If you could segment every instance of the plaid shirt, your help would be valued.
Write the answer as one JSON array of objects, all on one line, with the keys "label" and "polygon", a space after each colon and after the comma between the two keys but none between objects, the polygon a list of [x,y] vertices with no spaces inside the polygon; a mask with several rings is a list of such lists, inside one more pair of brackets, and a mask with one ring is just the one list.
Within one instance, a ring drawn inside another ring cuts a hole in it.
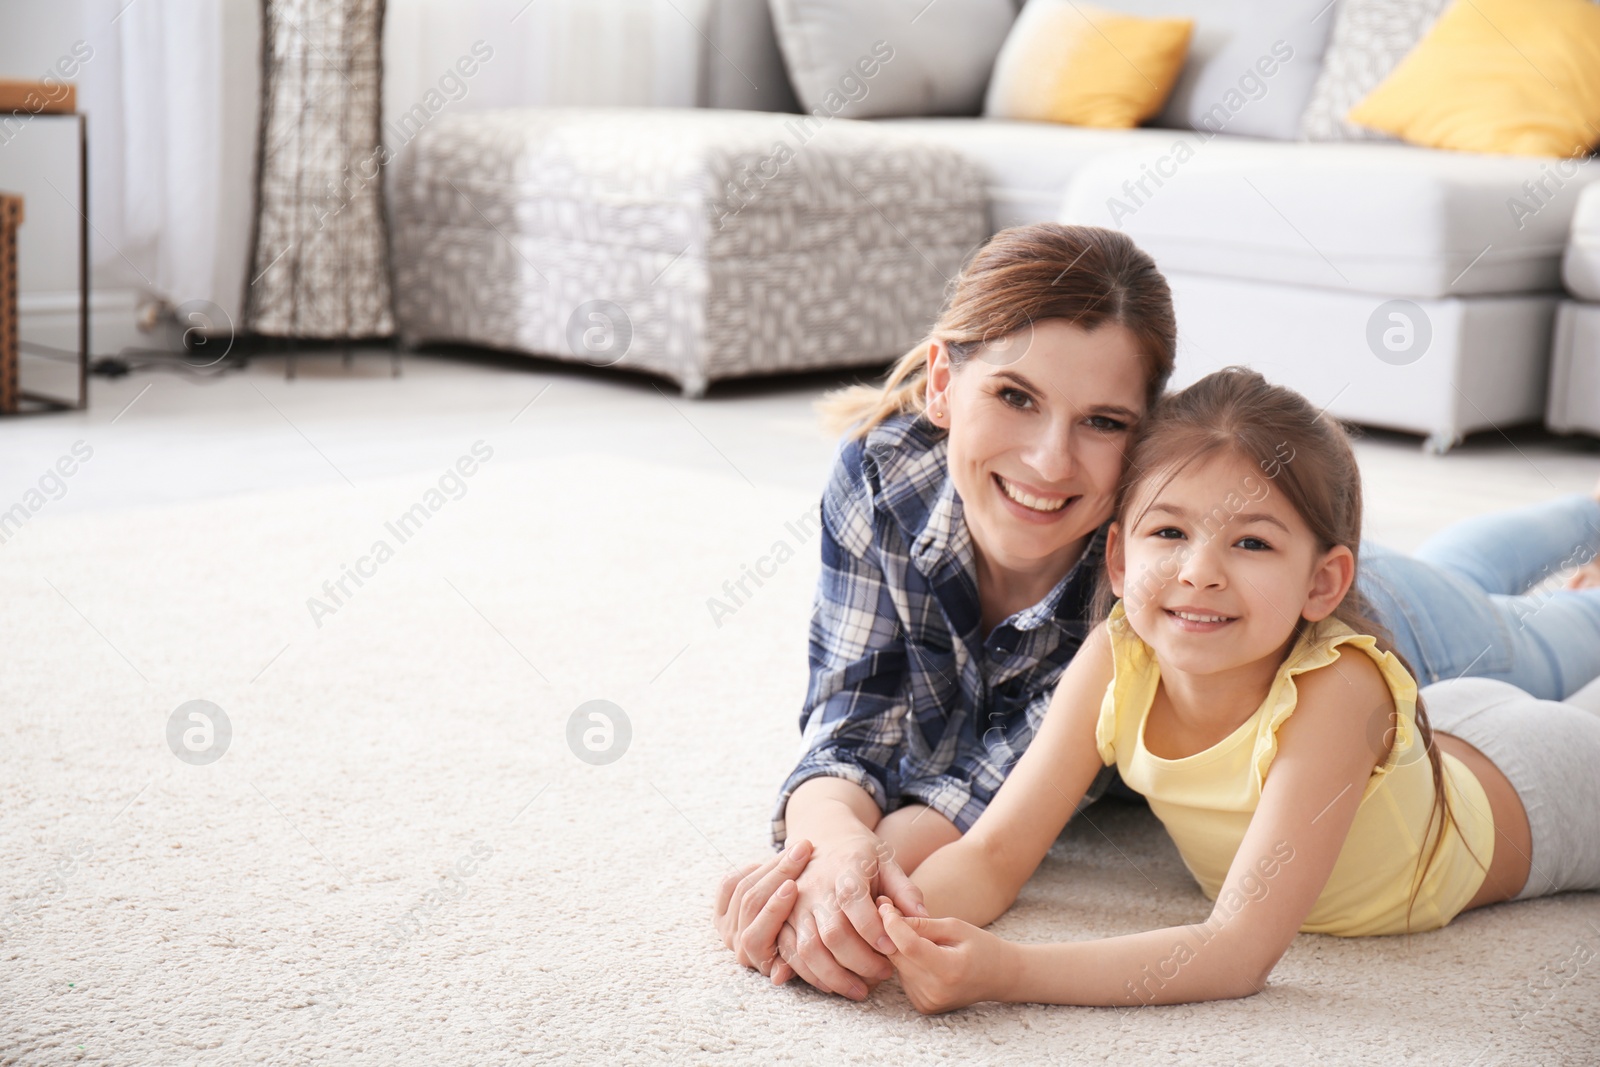
[{"label": "plaid shirt", "polygon": [[[1093,534],[1081,559],[1041,601],[1001,622],[984,640],[974,549],[959,497],[947,469],[947,434],[917,416],[901,414],[886,419],[863,439],[843,443],[822,501],[821,574],[810,625],[810,684],[802,715],[803,757],[782,786],[772,822],[774,844],[784,842],[786,802],[801,783],[818,775],[843,778],[868,791],[884,812],[919,801],[948,817],[963,833],[976,821],[1040,726],[1060,676],[1093,625],[1088,609],[1103,556],[1105,527]],[[1103,793],[1114,768],[1105,769],[1084,802]]]}]

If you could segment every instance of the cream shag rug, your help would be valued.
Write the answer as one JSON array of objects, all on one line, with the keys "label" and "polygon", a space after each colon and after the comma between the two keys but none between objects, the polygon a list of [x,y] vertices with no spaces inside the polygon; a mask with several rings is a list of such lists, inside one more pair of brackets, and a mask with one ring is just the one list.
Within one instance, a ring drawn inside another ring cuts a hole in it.
[{"label": "cream shag rug", "polygon": [[[735,965],[709,925],[712,887],[727,866],[764,854],[772,795],[797,752],[810,602],[817,570],[816,495],[756,488],[730,468],[724,477],[588,455],[535,464],[476,458],[462,440],[467,478],[445,463],[414,478],[123,512],[52,516],[46,507],[0,550],[5,662],[0,698],[0,1062],[425,1064],[523,1062],[946,1062],[1594,1064],[1600,1057],[1600,894],[1581,894],[1486,909],[1413,939],[1299,936],[1263,994],[1239,1001],[1136,1009],[985,1005],[936,1019],[918,1017],[892,981],[859,1005],[793,985],[777,990]],[[1085,939],[1201,919],[1208,906],[1146,808],[1103,802],[1077,821],[996,930],[1019,939]],[[622,708],[632,735],[598,721],[571,716],[593,699]],[[622,753],[607,765],[578,759],[586,744]]]}]

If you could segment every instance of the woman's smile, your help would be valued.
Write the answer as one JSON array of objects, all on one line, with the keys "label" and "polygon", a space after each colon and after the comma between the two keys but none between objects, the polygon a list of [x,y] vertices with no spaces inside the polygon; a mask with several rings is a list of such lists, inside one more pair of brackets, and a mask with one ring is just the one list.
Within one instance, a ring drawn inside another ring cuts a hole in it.
[{"label": "woman's smile", "polygon": [[1059,520],[1072,504],[1081,498],[1081,494],[1061,495],[1049,495],[1036,491],[1026,483],[1014,482],[995,472],[993,479],[1002,498],[1012,512],[1025,521],[1036,523],[1049,523]]}]

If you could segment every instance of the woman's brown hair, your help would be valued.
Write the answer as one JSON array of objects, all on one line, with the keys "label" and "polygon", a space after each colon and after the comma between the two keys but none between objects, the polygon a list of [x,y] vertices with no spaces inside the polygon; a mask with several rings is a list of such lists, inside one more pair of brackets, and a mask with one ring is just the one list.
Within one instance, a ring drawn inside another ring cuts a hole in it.
[{"label": "woman's brown hair", "polygon": [[980,348],[1040,320],[1060,318],[1091,332],[1105,323],[1120,324],[1132,334],[1147,365],[1147,407],[1162,394],[1175,359],[1176,326],[1169,286],[1152,259],[1121,232],[1098,227],[1043,223],[1001,230],[981,246],[953,283],[944,307],[928,336],[896,361],[881,386],[855,385],[828,393],[815,404],[828,432],[858,438],[894,414],[920,412],[926,405],[926,369],[929,344],[936,340],[947,345],[952,371],[957,370]]},{"label": "woman's brown hair", "polygon": [[[1137,499],[1152,503],[1160,489],[1189,466],[1229,452],[1245,459],[1286,499],[1313,534],[1322,553],[1340,544],[1350,549],[1359,575],[1359,546],[1363,507],[1360,471],[1347,434],[1339,423],[1317,410],[1299,392],[1271,384],[1257,372],[1236,365],[1213,373],[1161,400],[1149,414],[1145,428],[1133,446],[1114,513],[1122,530],[1130,528],[1129,512]],[[1423,836],[1424,841],[1438,817],[1440,831],[1425,862],[1420,854],[1407,912],[1407,933],[1425,869],[1431,866],[1443,840],[1446,820],[1461,832],[1446,795],[1440,757],[1420,694],[1415,709],[1415,725],[1433,772],[1434,802]],[[1416,677],[1353,580],[1348,593],[1331,615],[1358,633],[1373,635],[1380,651],[1389,651]],[[1103,579],[1096,605],[1103,617],[1116,598]],[[1390,704],[1383,736],[1393,744],[1393,723],[1398,710]],[[1311,624],[1301,617],[1294,633],[1298,639]]]}]

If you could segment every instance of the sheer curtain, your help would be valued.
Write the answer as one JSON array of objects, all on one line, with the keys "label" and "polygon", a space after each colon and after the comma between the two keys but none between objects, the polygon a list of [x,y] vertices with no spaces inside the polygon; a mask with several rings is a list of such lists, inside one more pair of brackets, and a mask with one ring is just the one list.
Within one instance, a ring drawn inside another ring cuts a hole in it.
[{"label": "sheer curtain", "polygon": [[[253,197],[260,76],[261,0],[79,0],[94,58],[83,66],[79,98],[90,117],[92,258],[97,288],[128,288],[174,305],[206,300],[237,324],[245,285]],[[422,103],[444,101],[432,114],[489,107],[566,104],[692,106],[701,102],[709,0],[388,0],[384,37],[386,122]],[[458,64],[463,56],[478,60],[473,75],[462,78]]]},{"label": "sheer curtain", "polygon": [[86,39],[95,51],[80,75],[80,100],[88,116],[90,139],[91,260],[97,287],[130,290],[177,305],[193,301],[212,302],[236,322],[248,243],[258,83],[259,8],[247,0],[82,0]]},{"label": "sheer curtain", "polygon": [[696,106],[709,0],[389,0],[385,34],[385,108],[391,116],[415,105],[481,39],[494,53],[467,82],[466,94],[447,106],[462,109],[524,105],[627,105]]}]

